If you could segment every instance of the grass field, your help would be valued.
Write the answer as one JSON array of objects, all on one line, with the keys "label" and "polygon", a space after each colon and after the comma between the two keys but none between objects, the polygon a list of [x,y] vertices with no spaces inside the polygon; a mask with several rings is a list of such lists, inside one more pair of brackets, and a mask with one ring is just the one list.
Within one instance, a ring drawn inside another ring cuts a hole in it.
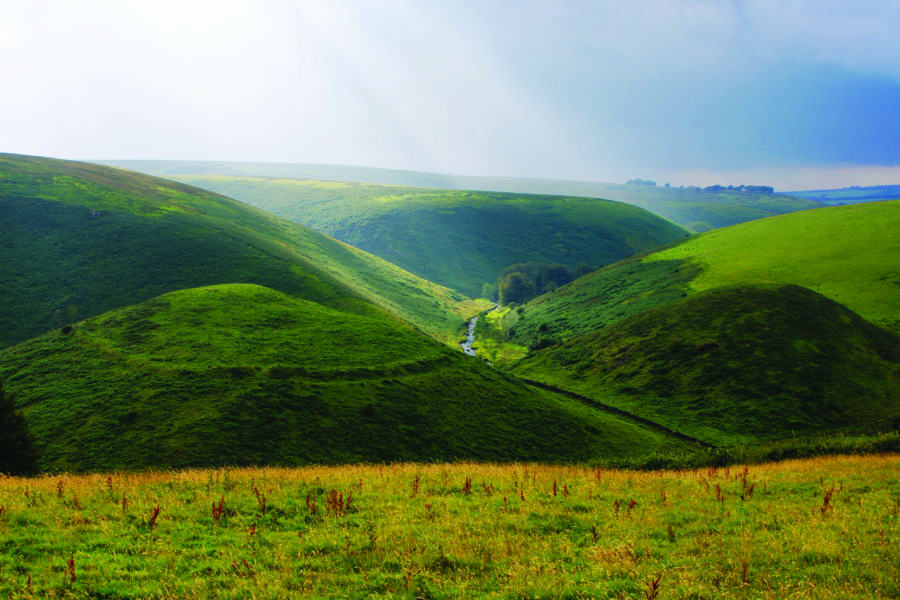
[{"label": "grass field", "polygon": [[745,467],[645,473],[522,464],[411,464],[292,469],[237,469],[0,479],[0,595],[7,598],[149,598],[174,600],[184,598],[641,598],[852,599],[895,598],[900,594],[897,546],[900,541],[900,458],[897,454],[805,460]]}]

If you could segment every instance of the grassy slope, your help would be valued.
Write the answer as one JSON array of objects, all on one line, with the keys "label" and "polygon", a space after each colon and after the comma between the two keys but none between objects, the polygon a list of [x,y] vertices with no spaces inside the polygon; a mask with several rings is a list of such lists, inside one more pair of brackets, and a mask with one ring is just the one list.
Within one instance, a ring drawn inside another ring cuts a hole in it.
[{"label": "grassy slope", "polygon": [[691,284],[693,290],[698,291],[744,282],[765,281],[797,284],[814,290],[843,304],[872,322],[900,328],[900,235],[900,200],[819,209],[752,222],[694,237],[677,246],[649,255],[649,261],[689,260],[703,270]]},{"label": "grassy slope", "polygon": [[471,296],[481,295],[483,283],[493,283],[504,267],[521,262],[561,263],[572,269],[582,262],[597,267],[684,237],[683,229],[630,205],[595,199],[430,189],[355,183],[222,176],[176,175],[175,179],[233,197],[333,236],[379,256],[425,278],[453,288]]},{"label": "grassy slope", "polygon": [[547,381],[592,397],[596,397],[699,438],[718,444],[869,426],[881,422],[888,427],[900,410],[900,335],[871,324],[839,304],[805,288],[792,285],[758,284],[716,289],[693,295],[633,316],[601,330],[529,355],[512,369],[514,374]]},{"label": "grassy slope", "polygon": [[707,192],[694,188],[669,188],[649,186],[606,184],[603,197],[636,205],[673,221],[691,230],[700,231],[724,227],[752,220],[820,207],[820,203],[814,200],[780,195],[729,191]]},{"label": "grassy slope", "polygon": [[801,285],[843,304],[873,323],[896,329],[900,324],[900,242],[895,232],[900,230],[900,200],[820,209],[755,221],[698,235],[664,249],[602,269],[527,304],[521,314],[510,310],[502,320],[503,337],[520,346],[532,345],[542,337],[562,340],[608,326],[639,312],[699,291],[743,283],[774,282]]},{"label": "grassy slope", "polygon": [[474,311],[461,296],[343,243],[222,196],[145,175],[83,163],[14,155],[0,155],[0,294],[0,348],[60,326],[120,306],[132,304],[175,289],[230,282],[253,282],[345,310],[367,313],[376,311],[371,302],[437,336],[448,340],[459,327],[463,313]]},{"label": "grassy slope", "polygon": [[243,177],[266,177],[376,183],[446,189],[473,190],[601,198],[637,205],[686,227],[699,231],[731,225],[745,221],[822,206],[813,199],[793,197],[780,194],[763,194],[727,191],[712,193],[695,188],[671,188],[577,181],[492,177],[474,177],[357,167],[279,163],[192,162],[182,161],[113,161],[109,163],[160,176],[178,178],[187,175],[227,175]]},{"label": "grassy slope", "polygon": [[348,314],[255,285],[232,284],[173,292],[132,307],[118,309],[0,351],[0,375],[23,408],[44,451],[44,464],[48,469],[99,470],[234,464],[290,464],[449,459],[570,461],[614,455],[641,455],[659,448],[678,446],[659,434],[554,395],[537,392],[391,318]]}]

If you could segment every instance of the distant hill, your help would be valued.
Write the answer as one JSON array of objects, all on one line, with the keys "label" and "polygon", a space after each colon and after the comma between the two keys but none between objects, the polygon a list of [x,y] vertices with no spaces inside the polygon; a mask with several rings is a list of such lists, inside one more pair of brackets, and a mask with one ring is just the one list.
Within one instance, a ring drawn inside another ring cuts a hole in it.
[{"label": "distant hill", "polygon": [[341,182],[358,182],[459,190],[477,190],[529,194],[600,198],[636,205],[694,231],[703,231],[760,218],[823,206],[815,200],[766,192],[704,189],[696,187],[673,187],[526,178],[464,176],[360,167],[282,163],[209,162],[201,161],[104,161],[104,164],[119,166],[159,176],[181,180],[185,175],[227,175],[241,177],[256,177],[322,180]]},{"label": "distant hill", "polygon": [[343,312],[255,285],[229,284],[172,292],[131,307],[117,309],[0,351],[0,377],[23,408],[42,451],[46,470],[108,470],[221,465],[421,461],[465,459],[500,461],[576,461],[601,456],[640,456],[660,448],[678,448],[682,444],[654,430],[595,410],[579,402],[530,388],[474,359],[448,348],[386,314],[360,315]]},{"label": "distant hill", "polygon": [[610,326],[528,355],[511,369],[514,374],[537,379],[605,401],[717,445],[794,435],[891,426],[900,422],[900,335],[869,323],[836,302],[803,287],[779,284],[757,284],[710,289],[625,318]]},{"label": "distant hill", "polygon": [[900,185],[883,185],[881,186],[856,186],[848,188],[786,192],[781,195],[813,200],[828,205],[847,204],[892,199],[900,199]]},{"label": "distant hill", "polygon": [[563,265],[572,271],[580,264],[598,267],[685,237],[686,231],[635,206],[598,199],[430,189],[368,184],[285,179],[183,175],[178,180],[234,198],[315,229],[374,254],[424,278],[452,288],[472,297],[481,296],[484,284],[494,284],[503,269],[512,264],[528,262]]},{"label": "distant hill", "polygon": [[368,314],[386,311],[444,340],[451,340],[465,317],[476,310],[463,296],[413,275],[385,261],[322,234],[219,195],[180,184],[121,169],[54,159],[0,154],[0,334],[0,348],[117,307],[134,304],[168,291],[220,283],[255,283],[346,311]]}]

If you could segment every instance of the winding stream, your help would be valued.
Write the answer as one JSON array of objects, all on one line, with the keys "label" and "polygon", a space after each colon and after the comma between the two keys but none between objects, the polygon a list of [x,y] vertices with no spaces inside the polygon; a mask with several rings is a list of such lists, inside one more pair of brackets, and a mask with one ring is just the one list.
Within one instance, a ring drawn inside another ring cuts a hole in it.
[{"label": "winding stream", "polygon": [[[466,339],[460,345],[464,353],[471,356],[477,356],[476,351],[472,349],[475,339],[475,329],[478,318],[477,314],[469,320],[469,321]],[[498,309],[500,305],[494,305],[493,307],[487,310],[484,314],[491,312]]]},{"label": "winding stream", "polygon": [[469,320],[467,335],[465,341],[460,344],[464,353],[471,356],[477,356],[477,352],[471,348],[475,340],[475,329],[478,318],[477,314]]}]

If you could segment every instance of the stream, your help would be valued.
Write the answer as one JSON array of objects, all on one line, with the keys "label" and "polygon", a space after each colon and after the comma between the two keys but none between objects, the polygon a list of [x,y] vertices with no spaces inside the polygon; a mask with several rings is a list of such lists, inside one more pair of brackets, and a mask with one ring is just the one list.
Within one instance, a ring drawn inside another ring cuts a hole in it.
[{"label": "stream", "polygon": [[[469,320],[467,335],[465,341],[460,345],[464,353],[471,356],[477,356],[476,351],[472,349],[475,339],[475,329],[478,318],[478,314]],[[496,305],[484,313],[486,314],[499,308],[499,305]]]},{"label": "stream", "polygon": [[465,341],[460,344],[464,353],[471,356],[477,356],[476,350],[471,349],[475,339],[475,329],[478,318],[477,314],[469,320],[467,335]]}]

